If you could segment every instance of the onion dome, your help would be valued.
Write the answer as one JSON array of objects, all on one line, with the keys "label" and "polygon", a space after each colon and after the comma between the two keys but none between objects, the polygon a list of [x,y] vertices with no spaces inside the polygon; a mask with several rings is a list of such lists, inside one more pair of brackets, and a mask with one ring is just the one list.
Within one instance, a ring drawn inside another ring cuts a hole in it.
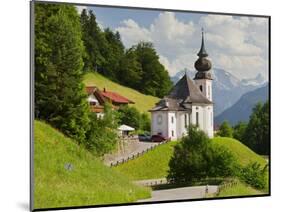
[{"label": "onion dome", "polygon": [[202,28],[202,37],[201,46],[200,50],[197,55],[199,57],[195,63],[194,66],[198,72],[196,74],[194,79],[212,79],[211,74],[209,71],[212,67],[212,65],[211,61],[207,59],[208,54],[205,48],[204,39],[204,32]]}]

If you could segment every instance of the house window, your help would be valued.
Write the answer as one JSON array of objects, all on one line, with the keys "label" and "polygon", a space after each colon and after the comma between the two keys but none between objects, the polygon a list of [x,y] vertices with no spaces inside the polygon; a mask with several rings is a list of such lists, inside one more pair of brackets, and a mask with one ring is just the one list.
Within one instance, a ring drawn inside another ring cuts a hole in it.
[{"label": "house window", "polygon": [[199,127],[199,112],[196,112],[196,126]]},{"label": "house window", "polygon": [[96,104],[96,102],[95,101],[91,101],[90,104],[90,105],[95,106]]},{"label": "house window", "polygon": [[171,123],[174,123],[174,117],[172,115],[171,119]]},{"label": "house window", "polygon": [[208,86],[208,96],[210,99],[210,86]]},{"label": "house window", "polygon": [[191,114],[188,114],[189,123],[189,127],[191,124]]},{"label": "house window", "polygon": [[213,119],[212,116],[212,111],[210,114],[210,126],[212,126]]},{"label": "house window", "polygon": [[186,128],[187,126],[187,114],[185,114],[184,117],[184,122]]},{"label": "house window", "polygon": [[158,115],[157,118],[157,122],[158,124],[162,124],[162,115]]},{"label": "house window", "polygon": [[201,92],[203,92],[203,86],[201,84],[199,87]]},{"label": "house window", "polygon": [[172,138],[174,135],[174,131],[172,129],[171,134],[172,132]]}]

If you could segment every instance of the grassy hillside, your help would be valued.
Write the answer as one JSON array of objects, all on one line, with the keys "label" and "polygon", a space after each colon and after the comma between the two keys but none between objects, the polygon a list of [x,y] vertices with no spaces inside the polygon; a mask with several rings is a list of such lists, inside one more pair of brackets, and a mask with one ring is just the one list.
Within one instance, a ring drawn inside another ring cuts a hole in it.
[{"label": "grassy hillside", "polygon": [[[167,172],[169,168],[168,164],[173,152],[174,147],[178,142],[170,142],[172,143],[165,144],[155,148],[155,149],[134,160],[128,162],[118,166],[115,169],[126,175],[132,179],[136,180],[151,179],[158,178],[162,178],[167,176]],[[252,151],[242,143],[236,140],[231,138],[221,137],[216,137],[211,140],[219,145],[221,145],[225,147],[231,151],[237,159],[240,164],[244,166],[245,165],[252,161],[254,162],[258,162],[263,166],[267,163],[265,159]]]},{"label": "grassy hillside", "polygon": [[152,179],[159,178],[163,178],[167,176],[167,172],[169,167],[168,164],[171,157],[172,156],[174,147],[177,143],[178,142],[170,142],[159,146],[140,157],[136,159],[120,165],[114,168],[115,169],[131,178],[131,179],[135,180]]},{"label": "grassy hillside", "polygon": [[263,194],[263,192],[255,189],[246,184],[239,181],[236,184],[227,186],[222,186],[220,191],[218,195],[216,196],[221,197],[225,197],[238,196],[255,195]]},{"label": "grassy hillside", "polygon": [[34,208],[78,206],[85,205],[106,204],[131,202],[140,199],[147,198],[151,195],[149,189],[136,186],[129,182],[128,178],[104,165],[83,148],[77,145],[70,139],[48,125],[39,121],[35,121],[35,142],[34,147],[35,149],[34,160],[35,183]]},{"label": "grassy hillside", "polygon": [[110,91],[116,92],[131,100],[135,102],[136,103],[132,105],[135,107],[140,111],[142,112],[146,112],[153,107],[154,107],[155,103],[159,101],[159,98],[148,95],[145,95],[133,89],[123,86],[111,81],[105,77],[97,73],[87,73],[84,77],[84,82],[87,86],[91,86],[95,85],[96,86],[100,89],[106,88]]},{"label": "grassy hillside", "polygon": [[257,154],[250,149],[246,146],[237,140],[232,138],[222,137],[216,137],[212,139],[216,144],[223,146],[229,149],[234,155],[237,159],[240,164],[244,166],[251,162],[257,162],[261,164],[263,166],[267,164],[266,160],[261,156]]}]

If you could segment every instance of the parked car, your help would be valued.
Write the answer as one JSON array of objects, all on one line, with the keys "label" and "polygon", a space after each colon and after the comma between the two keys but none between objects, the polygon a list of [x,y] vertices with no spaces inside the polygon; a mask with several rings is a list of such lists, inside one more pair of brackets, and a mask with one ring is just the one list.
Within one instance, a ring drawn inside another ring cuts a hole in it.
[{"label": "parked car", "polygon": [[151,141],[154,142],[160,142],[168,140],[169,139],[163,136],[158,134],[159,135],[152,135],[151,137]]},{"label": "parked car", "polygon": [[148,134],[139,134],[138,137],[139,141],[150,141],[151,140],[151,136]]}]

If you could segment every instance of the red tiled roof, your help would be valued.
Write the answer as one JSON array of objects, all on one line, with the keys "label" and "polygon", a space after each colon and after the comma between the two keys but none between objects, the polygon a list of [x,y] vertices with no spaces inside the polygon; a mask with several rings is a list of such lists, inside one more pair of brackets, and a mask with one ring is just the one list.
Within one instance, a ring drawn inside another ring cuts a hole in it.
[{"label": "red tiled roof", "polygon": [[86,89],[87,94],[91,94],[98,89],[97,88],[96,86],[87,86]]},{"label": "red tiled roof", "polygon": [[134,102],[114,92],[106,91],[101,91],[100,93],[105,97],[110,100],[114,103],[119,103],[123,104],[121,103],[126,104],[133,103],[134,105]]},{"label": "red tiled roof", "polygon": [[112,103],[127,104],[131,103],[134,104],[134,102],[119,94],[114,92],[106,91],[105,89],[102,91],[101,91],[95,86],[87,86],[86,89],[86,91],[88,95],[93,94],[97,97],[100,103],[103,103],[105,99],[105,98],[111,101]]}]

